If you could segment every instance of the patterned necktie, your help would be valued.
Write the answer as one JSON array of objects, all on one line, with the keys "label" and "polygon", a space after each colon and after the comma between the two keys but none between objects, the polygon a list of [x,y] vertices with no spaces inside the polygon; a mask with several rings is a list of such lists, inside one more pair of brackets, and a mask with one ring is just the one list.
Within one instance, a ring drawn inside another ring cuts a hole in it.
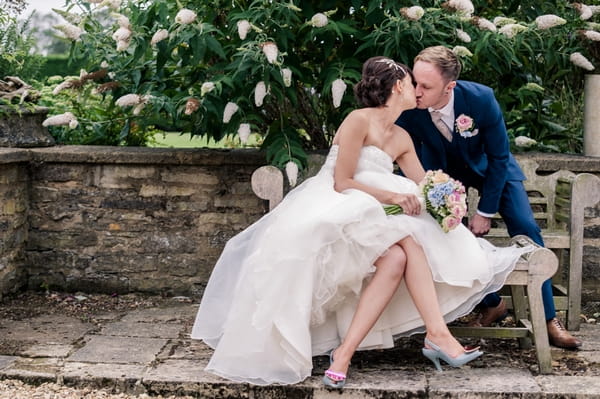
[{"label": "patterned necktie", "polygon": [[443,136],[450,142],[452,141],[452,133],[449,128],[444,122],[442,119],[442,114],[438,111],[433,111],[430,113],[432,120],[433,123]]}]

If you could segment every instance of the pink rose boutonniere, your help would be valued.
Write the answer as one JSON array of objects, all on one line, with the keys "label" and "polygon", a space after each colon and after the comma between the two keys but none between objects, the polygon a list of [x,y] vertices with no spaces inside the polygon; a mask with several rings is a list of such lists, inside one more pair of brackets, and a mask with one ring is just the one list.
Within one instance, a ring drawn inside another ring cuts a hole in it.
[{"label": "pink rose boutonniere", "polygon": [[478,129],[474,129],[475,125],[474,121],[471,117],[461,113],[455,121],[456,129],[462,137],[467,138],[477,135],[479,133]]}]

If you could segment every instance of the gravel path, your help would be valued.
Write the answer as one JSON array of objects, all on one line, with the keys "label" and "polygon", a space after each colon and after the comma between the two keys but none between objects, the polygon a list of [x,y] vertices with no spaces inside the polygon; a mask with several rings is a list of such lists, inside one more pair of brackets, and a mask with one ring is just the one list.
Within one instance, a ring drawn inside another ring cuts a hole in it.
[{"label": "gravel path", "polygon": [[29,385],[17,380],[0,380],[0,399],[151,399],[194,399],[189,396],[151,396],[144,394],[138,396],[126,394],[116,394],[103,390],[84,388],[80,389],[72,388],[52,383],[47,383],[37,386]]}]

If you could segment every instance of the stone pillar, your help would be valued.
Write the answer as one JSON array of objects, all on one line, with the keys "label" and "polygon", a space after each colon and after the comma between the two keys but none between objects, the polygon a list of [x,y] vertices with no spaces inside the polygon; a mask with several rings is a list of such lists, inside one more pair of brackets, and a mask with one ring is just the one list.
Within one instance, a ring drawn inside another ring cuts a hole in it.
[{"label": "stone pillar", "polygon": [[584,155],[591,156],[600,157],[600,74],[587,74],[585,77],[584,100]]}]

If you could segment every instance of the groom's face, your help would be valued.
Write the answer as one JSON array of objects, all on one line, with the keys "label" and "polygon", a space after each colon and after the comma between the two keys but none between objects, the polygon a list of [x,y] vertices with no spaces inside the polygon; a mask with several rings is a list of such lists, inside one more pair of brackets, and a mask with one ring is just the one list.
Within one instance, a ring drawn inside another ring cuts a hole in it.
[{"label": "groom's face", "polygon": [[446,105],[450,98],[450,93],[455,85],[455,81],[448,81],[444,79],[438,67],[431,63],[422,61],[417,61],[413,67],[413,72],[416,83],[415,93],[417,100],[417,108],[424,109],[431,107],[435,109],[439,109]]}]

